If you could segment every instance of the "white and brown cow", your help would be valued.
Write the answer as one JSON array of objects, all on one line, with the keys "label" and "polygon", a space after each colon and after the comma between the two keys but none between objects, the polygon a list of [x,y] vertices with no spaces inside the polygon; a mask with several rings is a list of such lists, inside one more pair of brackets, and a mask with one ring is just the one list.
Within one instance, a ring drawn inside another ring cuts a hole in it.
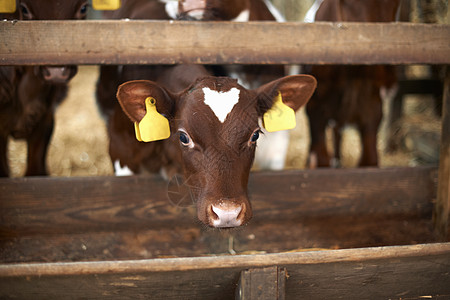
[{"label": "white and brown cow", "polygon": [[[306,75],[287,76],[273,81],[253,90],[249,90],[238,84],[237,80],[226,77],[200,77],[184,89],[178,90],[179,85],[174,78],[191,78],[189,66],[175,66],[164,76],[169,79],[165,84],[144,80],[129,81],[119,87],[117,97],[124,111],[133,122],[139,123],[146,114],[145,100],[150,97],[154,100],[157,112],[169,120],[171,136],[167,139],[159,141],[153,141],[141,146],[148,146],[145,156],[146,162],[143,166],[147,166],[150,171],[156,172],[160,169],[170,169],[184,175],[185,183],[189,186],[197,206],[197,215],[200,221],[209,226],[222,228],[235,227],[246,224],[253,215],[247,193],[247,186],[250,169],[254,159],[256,144],[261,129],[257,120],[273,106],[277,95],[281,92],[282,102],[296,111],[309,100],[316,86],[316,82],[313,77]],[[132,122],[127,125],[132,128]]]}]

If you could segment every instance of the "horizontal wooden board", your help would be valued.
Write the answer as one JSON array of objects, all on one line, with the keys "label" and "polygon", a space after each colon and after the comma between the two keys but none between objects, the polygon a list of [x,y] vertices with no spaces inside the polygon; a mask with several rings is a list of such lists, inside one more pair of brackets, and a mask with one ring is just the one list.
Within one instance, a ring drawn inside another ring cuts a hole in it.
[{"label": "horizontal wooden board", "polygon": [[117,20],[109,21],[0,21],[0,64],[5,65],[40,64],[54,65],[63,64],[169,64],[184,63],[207,64],[287,64],[291,63],[314,64],[450,64],[449,25],[412,24],[408,23],[377,24],[357,23],[316,23],[312,24],[298,23],[253,22],[245,23],[219,22],[145,21],[141,20]]},{"label": "horizontal wooden board", "polygon": [[[51,178],[28,178],[0,179],[0,232],[1,236],[35,234],[75,233],[90,231],[138,230],[161,228],[176,224],[180,226],[197,224],[194,200],[188,197],[179,202],[179,196],[173,197],[171,183],[154,176],[133,177]],[[249,183],[249,192],[254,214],[251,223],[262,223],[270,221],[283,221],[291,218],[346,215],[365,216],[405,214],[414,215],[426,215],[432,211],[432,202],[436,195],[436,185],[437,169],[433,167],[418,167],[414,168],[327,169],[302,171],[256,172],[251,175]]]},{"label": "horizontal wooden board", "polygon": [[171,299],[232,299],[236,290],[241,271],[252,268],[261,268],[275,266],[286,269],[286,299],[325,299],[336,298],[355,299],[370,298],[387,299],[450,296],[450,275],[448,266],[450,265],[450,243],[411,246],[371,248],[257,255],[248,255],[146,260],[63,263],[23,264],[0,265],[0,298],[35,299],[76,299],[81,298],[140,299],[149,297]]}]

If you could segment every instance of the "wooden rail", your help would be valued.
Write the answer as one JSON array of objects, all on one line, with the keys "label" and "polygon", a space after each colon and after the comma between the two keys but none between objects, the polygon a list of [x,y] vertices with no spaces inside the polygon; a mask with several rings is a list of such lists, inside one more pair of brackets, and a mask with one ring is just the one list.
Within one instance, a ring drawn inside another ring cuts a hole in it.
[{"label": "wooden rail", "polygon": [[[323,251],[213,257],[177,258],[142,260],[60,263],[0,265],[0,299],[76,299],[80,298],[97,299],[141,299],[150,297],[157,299],[233,299],[237,287],[236,299],[264,299],[253,293],[270,292],[274,297],[269,299],[333,299],[341,296],[347,299],[363,299],[367,298],[386,299],[406,298],[411,299],[443,297],[450,297],[450,275],[448,267],[450,263],[450,243],[436,244]],[[272,278],[270,285],[266,277]]]},{"label": "wooden rail", "polygon": [[68,64],[174,64],[178,63],[223,64],[235,63],[246,64],[286,64],[291,63],[322,64],[450,64],[450,25],[437,25],[402,23],[383,24],[379,23],[316,23],[312,24],[298,23],[253,22],[245,23],[221,22],[130,21],[115,20],[112,21],[0,21],[0,65],[45,64],[49,65]]},{"label": "wooden rail", "polygon": [[[34,178],[0,179],[0,234],[10,232],[23,235],[37,234],[74,233],[94,231],[124,230],[167,227],[176,223],[183,226],[195,224],[195,205],[190,198],[181,202],[175,197],[168,195],[171,187],[159,177],[134,177],[51,178]],[[289,171],[252,173],[249,183],[249,191],[254,213],[253,223],[285,220],[291,218],[348,215],[422,215],[431,214],[432,206],[431,202],[436,196],[437,169],[430,167],[369,169]],[[327,182],[326,190],[322,185]]]}]

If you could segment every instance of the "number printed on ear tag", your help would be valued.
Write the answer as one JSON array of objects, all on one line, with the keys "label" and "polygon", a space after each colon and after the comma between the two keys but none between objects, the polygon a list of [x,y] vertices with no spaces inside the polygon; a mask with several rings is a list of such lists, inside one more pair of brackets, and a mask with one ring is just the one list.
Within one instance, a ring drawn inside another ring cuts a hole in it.
[{"label": "number printed on ear tag", "polygon": [[96,10],[115,10],[119,9],[121,4],[121,0],[92,0],[93,8]]},{"label": "number printed on ear tag", "polygon": [[170,128],[168,119],[164,117],[164,116],[157,112],[156,107],[156,100],[151,97],[145,98],[146,114],[136,127],[136,122],[135,124],[136,138],[140,141],[149,142],[166,139],[170,137]]},{"label": "number printed on ear tag", "polygon": [[263,117],[263,123],[264,127],[268,132],[272,132],[291,129],[295,128],[296,125],[295,112],[292,108],[283,103],[281,94],[279,91],[278,94],[271,109],[266,112]]},{"label": "number printed on ear tag", "polygon": [[1,0],[0,3],[0,13],[14,13],[16,10],[16,0]]}]

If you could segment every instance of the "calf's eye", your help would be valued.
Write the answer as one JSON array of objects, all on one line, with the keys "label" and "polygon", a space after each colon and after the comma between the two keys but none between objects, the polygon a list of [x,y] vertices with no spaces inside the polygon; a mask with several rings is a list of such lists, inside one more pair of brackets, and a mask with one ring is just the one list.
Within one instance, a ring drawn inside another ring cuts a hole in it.
[{"label": "calf's eye", "polygon": [[80,14],[85,15],[87,12],[87,4],[85,4],[81,6],[80,10]]},{"label": "calf's eye", "polygon": [[179,132],[179,139],[181,144],[186,147],[193,148],[194,146],[194,144],[188,134],[184,130],[180,129]]},{"label": "calf's eye", "polygon": [[254,133],[253,134],[251,138],[251,142],[256,142],[258,140],[259,136],[259,131],[258,131]]},{"label": "calf's eye", "polygon": [[26,4],[22,3],[20,3],[20,9],[23,19],[28,20],[32,19],[33,17],[33,16],[28,8]]},{"label": "calf's eye", "polygon": [[182,132],[180,132],[180,140],[182,144],[186,144],[186,146],[189,142],[189,138],[186,133]]},{"label": "calf's eye", "polygon": [[249,141],[249,145],[254,144],[255,144],[258,139],[260,135],[261,131],[262,130],[258,129],[253,132],[251,137]]},{"label": "calf's eye", "polygon": [[87,3],[83,3],[80,7],[75,17],[77,19],[85,19],[87,14],[88,8],[88,3],[86,2]]}]

